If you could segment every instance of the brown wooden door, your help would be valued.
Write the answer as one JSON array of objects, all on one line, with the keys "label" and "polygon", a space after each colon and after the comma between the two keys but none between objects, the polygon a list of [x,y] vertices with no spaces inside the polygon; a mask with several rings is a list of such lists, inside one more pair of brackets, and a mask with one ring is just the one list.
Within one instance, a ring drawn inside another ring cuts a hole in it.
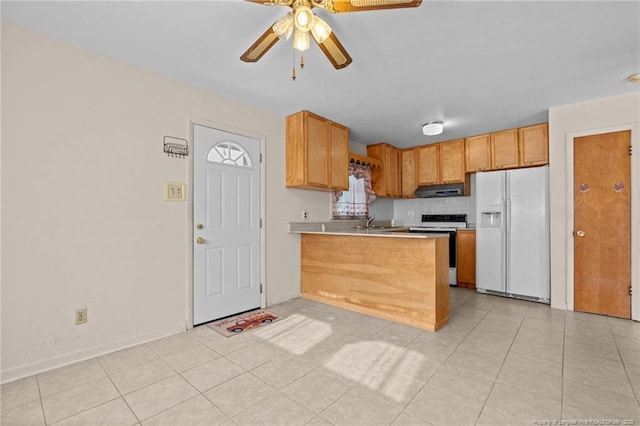
[{"label": "brown wooden door", "polygon": [[629,148],[630,144],[630,131],[618,132],[574,138],[574,310],[630,319],[631,303],[630,291],[631,281],[631,238],[630,197],[631,189]]}]

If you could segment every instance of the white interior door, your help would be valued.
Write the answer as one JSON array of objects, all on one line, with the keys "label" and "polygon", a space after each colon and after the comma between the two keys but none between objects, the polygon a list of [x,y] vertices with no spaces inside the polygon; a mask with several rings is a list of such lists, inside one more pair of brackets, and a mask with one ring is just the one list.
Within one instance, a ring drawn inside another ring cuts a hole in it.
[{"label": "white interior door", "polygon": [[194,228],[193,239],[194,261],[194,284],[193,295],[194,325],[199,324],[260,307],[261,300],[260,269],[260,142],[254,139],[194,124]]}]

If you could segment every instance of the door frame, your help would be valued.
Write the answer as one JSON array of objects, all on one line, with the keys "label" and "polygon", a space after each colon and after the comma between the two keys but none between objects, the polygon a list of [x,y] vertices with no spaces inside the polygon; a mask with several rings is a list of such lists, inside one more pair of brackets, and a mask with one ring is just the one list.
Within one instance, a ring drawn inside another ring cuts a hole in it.
[{"label": "door frame", "polygon": [[196,118],[190,118],[188,132],[191,143],[191,154],[187,158],[187,175],[188,179],[187,190],[188,195],[186,228],[187,278],[185,305],[187,329],[193,328],[194,321],[193,316],[194,311],[193,307],[194,263],[194,223],[193,218],[194,208],[193,204],[194,200],[193,186],[194,182],[194,163],[193,146],[195,142],[193,129],[194,125],[198,125],[254,139],[259,141],[260,157],[260,215],[262,223],[260,230],[260,246],[261,250],[260,263],[260,280],[262,287],[261,300],[260,304],[261,308],[266,308],[266,292],[268,287],[266,277],[266,202],[266,161],[265,148],[266,136],[246,130],[219,123]]},{"label": "door frame", "polygon": [[574,311],[574,239],[573,235],[574,225],[574,198],[573,194],[574,182],[573,154],[574,148],[574,138],[630,130],[631,134],[630,142],[634,149],[634,154],[630,156],[631,166],[631,260],[631,285],[632,289],[631,304],[631,319],[640,321],[640,211],[640,126],[634,123],[591,129],[582,131],[570,132],[565,135],[566,157],[566,221],[567,225],[566,232],[566,290],[567,310]]}]

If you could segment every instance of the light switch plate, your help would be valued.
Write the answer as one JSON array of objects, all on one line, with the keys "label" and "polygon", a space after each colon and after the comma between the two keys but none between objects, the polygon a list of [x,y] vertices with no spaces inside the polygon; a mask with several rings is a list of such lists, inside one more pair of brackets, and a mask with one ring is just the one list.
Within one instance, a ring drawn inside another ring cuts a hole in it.
[{"label": "light switch plate", "polygon": [[186,184],[177,182],[167,182],[165,185],[165,201],[184,201],[186,196]]}]

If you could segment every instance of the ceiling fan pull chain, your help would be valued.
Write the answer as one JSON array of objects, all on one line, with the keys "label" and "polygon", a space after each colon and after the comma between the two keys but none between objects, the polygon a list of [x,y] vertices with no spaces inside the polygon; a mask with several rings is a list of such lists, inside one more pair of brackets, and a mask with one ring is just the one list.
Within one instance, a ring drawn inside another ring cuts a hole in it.
[{"label": "ceiling fan pull chain", "polygon": [[302,53],[301,52],[300,59],[300,67],[301,69],[304,68],[304,58]]},{"label": "ceiling fan pull chain", "polygon": [[295,81],[296,79],[296,72],[295,53],[295,49],[293,49],[292,56],[292,80]]}]

